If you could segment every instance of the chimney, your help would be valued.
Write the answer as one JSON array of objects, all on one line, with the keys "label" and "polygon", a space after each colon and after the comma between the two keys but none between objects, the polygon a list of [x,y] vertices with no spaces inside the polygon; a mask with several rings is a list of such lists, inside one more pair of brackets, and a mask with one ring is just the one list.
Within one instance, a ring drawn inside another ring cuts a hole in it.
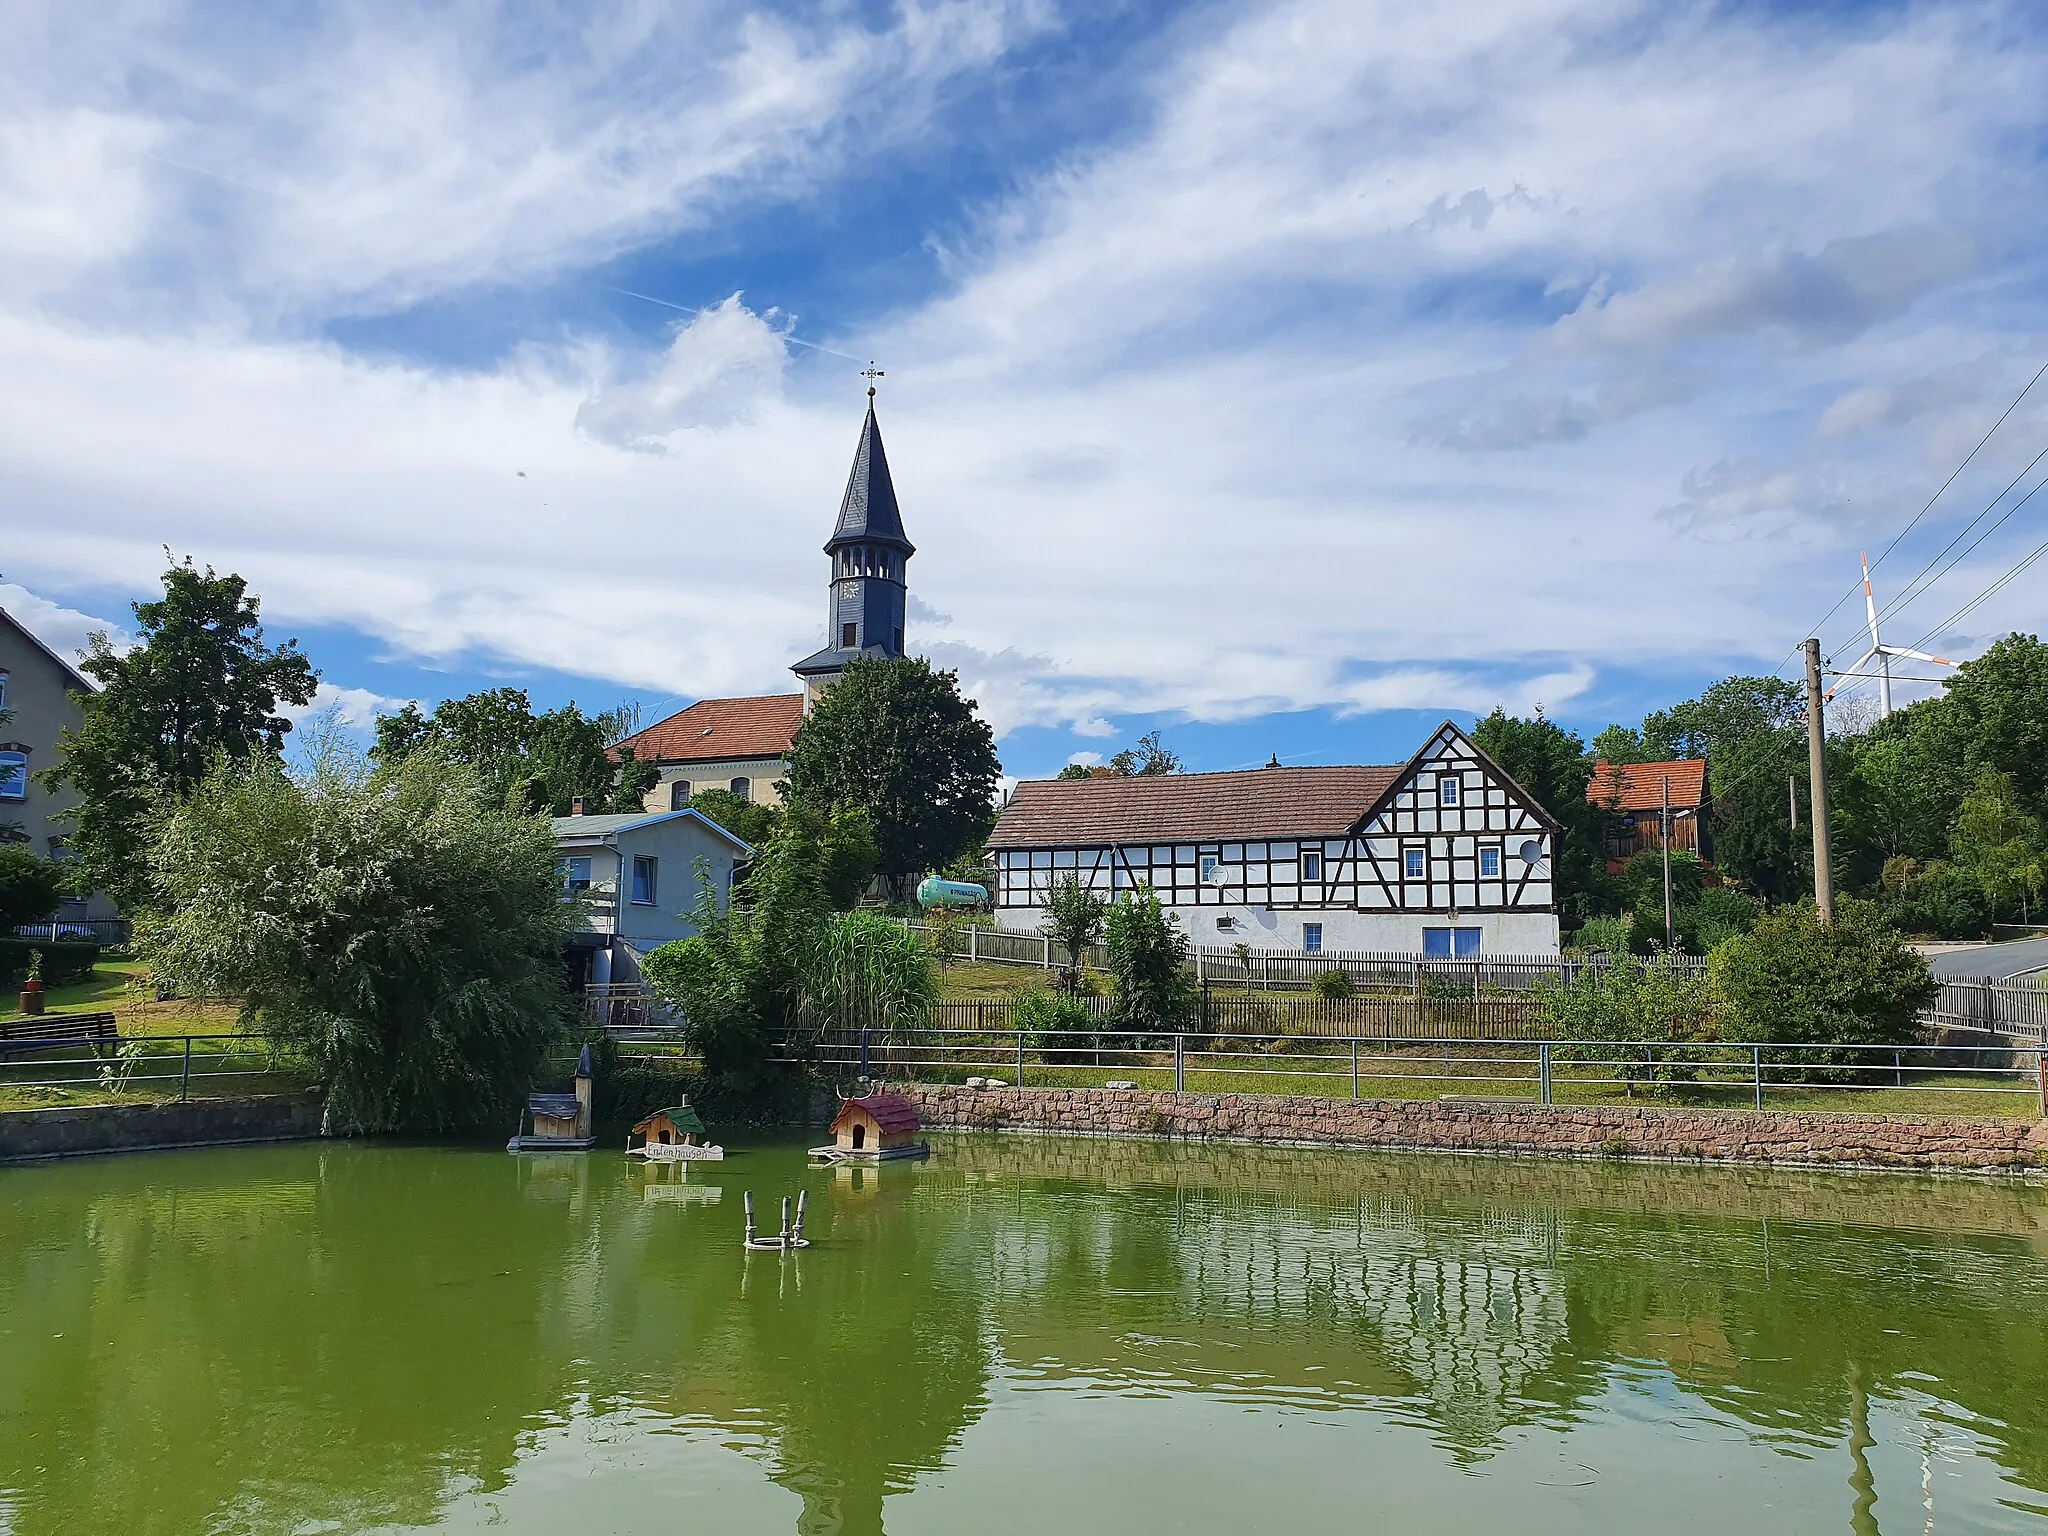
[{"label": "chimney", "polygon": [[583,797],[579,796],[571,799],[570,816],[583,816],[585,812],[585,801]]}]

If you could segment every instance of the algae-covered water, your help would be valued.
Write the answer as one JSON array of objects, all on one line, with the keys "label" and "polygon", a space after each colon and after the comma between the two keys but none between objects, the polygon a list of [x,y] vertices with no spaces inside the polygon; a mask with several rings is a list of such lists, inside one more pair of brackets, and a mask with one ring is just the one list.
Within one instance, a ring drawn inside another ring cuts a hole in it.
[{"label": "algae-covered water", "polygon": [[[0,1532],[648,1531],[922,1533],[1415,1531],[1558,1533],[2048,1531],[2048,1190],[2010,1185],[1039,1140],[946,1138],[928,1165],[811,1172],[796,1144],[738,1147],[725,1165],[646,1170],[612,1154],[517,1159],[491,1149],[334,1144],[157,1154],[0,1169]],[[816,1247],[788,1258],[740,1251],[741,1190],[773,1202],[807,1187]]]}]

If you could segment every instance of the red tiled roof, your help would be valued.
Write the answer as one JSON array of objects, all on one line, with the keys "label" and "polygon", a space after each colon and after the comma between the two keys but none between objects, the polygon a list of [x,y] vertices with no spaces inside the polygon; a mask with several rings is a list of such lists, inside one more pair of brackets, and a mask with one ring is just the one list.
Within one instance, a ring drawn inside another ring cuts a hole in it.
[{"label": "red tiled roof", "polygon": [[1704,758],[1619,766],[1599,759],[1587,788],[1587,799],[1594,804],[1623,811],[1656,810],[1663,804],[1663,780],[1669,777],[1671,807],[1694,809],[1704,801],[1707,763]]},{"label": "red tiled roof", "polygon": [[864,1110],[872,1117],[881,1133],[890,1135],[916,1132],[921,1124],[915,1107],[902,1095],[883,1092],[862,1098],[845,1100],[831,1128],[835,1134],[848,1111],[857,1108]]},{"label": "red tiled roof", "polygon": [[804,711],[802,694],[702,700],[617,744],[612,754],[627,746],[633,748],[637,761],[663,763],[683,763],[787,756]]},{"label": "red tiled roof", "polygon": [[1333,836],[1344,834],[1405,770],[1394,765],[1269,768],[1236,772],[1026,781],[1018,785],[987,843],[992,849]]}]

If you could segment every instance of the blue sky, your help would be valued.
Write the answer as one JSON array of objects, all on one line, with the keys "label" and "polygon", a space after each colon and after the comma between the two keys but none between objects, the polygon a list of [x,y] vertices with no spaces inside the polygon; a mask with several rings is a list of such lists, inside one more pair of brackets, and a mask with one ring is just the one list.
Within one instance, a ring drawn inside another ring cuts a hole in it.
[{"label": "blue sky", "polygon": [[[1589,735],[1739,670],[1770,671],[1919,513],[1875,576],[1891,639],[1961,656],[2048,615],[2048,561],[1955,617],[2048,534],[2048,492],[1998,521],[2047,469],[2048,380],[1984,438],[2048,355],[2047,25],[2030,5],[1656,6],[1619,0],[1492,0],[1455,13],[1337,0],[1166,7],[1000,0],[797,7],[354,5],[294,13],[163,4],[79,8],[31,2],[0,83],[0,603],[66,648],[151,589],[165,546],[248,576],[276,633],[301,636],[346,718],[505,682],[596,708],[636,699],[650,718],[704,695],[788,690],[787,664],[822,642],[825,538],[854,446],[866,358],[883,367],[882,423],[913,539],[911,645],[958,669],[999,730],[1007,770],[1035,776],[1158,728],[1194,767],[1403,758],[1440,718],[1538,705]],[[1840,663],[1859,655],[1860,595],[1820,625]]]}]

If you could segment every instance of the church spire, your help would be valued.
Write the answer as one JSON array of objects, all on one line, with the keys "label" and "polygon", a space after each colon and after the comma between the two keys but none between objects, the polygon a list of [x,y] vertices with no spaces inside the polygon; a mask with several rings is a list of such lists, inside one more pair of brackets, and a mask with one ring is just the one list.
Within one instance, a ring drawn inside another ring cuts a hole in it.
[{"label": "church spire", "polygon": [[907,601],[907,561],[916,551],[906,535],[877,420],[871,384],[866,415],[834,531],[824,547],[830,561],[827,646],[792,667],[805,683],[806,707],[855,659],[895,659],[904,656],[904,629]]}]

